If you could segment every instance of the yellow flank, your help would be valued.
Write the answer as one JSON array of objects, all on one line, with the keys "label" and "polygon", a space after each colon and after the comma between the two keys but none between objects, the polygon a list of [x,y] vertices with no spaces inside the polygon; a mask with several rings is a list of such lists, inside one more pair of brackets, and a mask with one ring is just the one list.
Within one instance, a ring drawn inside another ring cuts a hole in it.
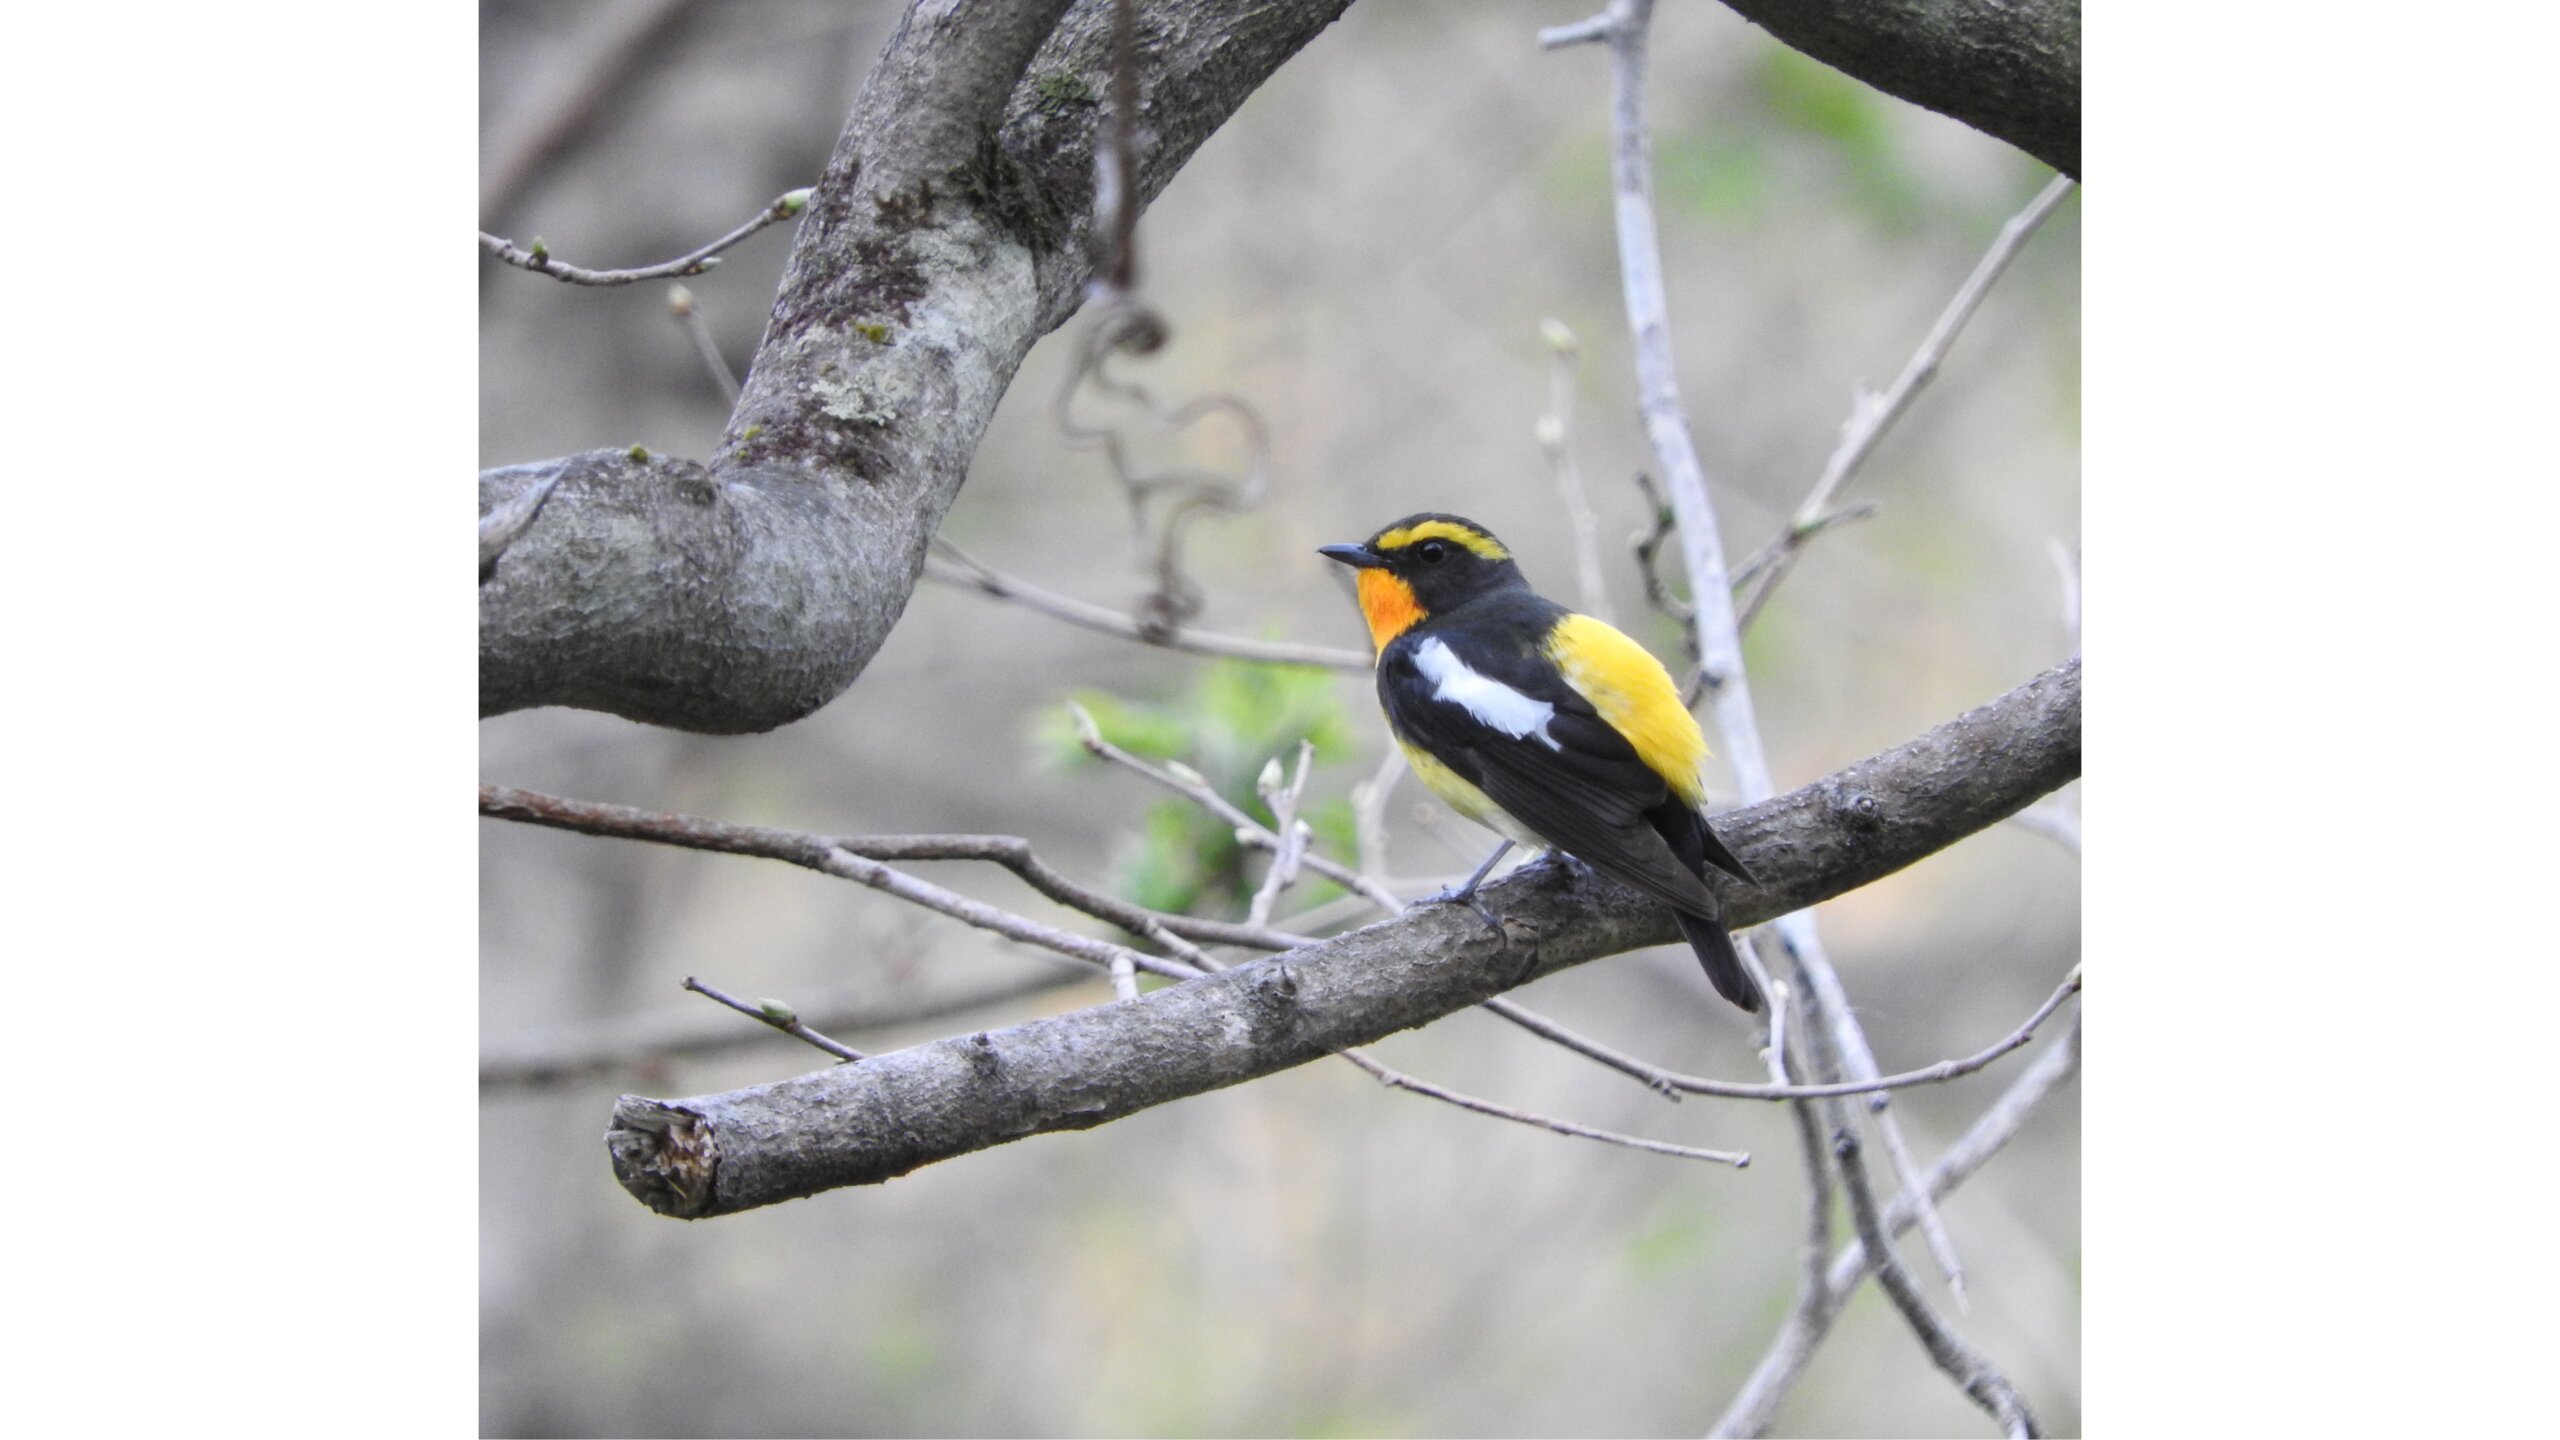
[{"label": "yellow flank", "polygon": [[1399,739],[1400,745],[1417,777],[1440,799],[1462,815],[1515,842],[1535,848],[1546,848],[1549,842],[1528,830],[1481,790],[1420,747]]},{"label": "yellow flank", "polygon": [[1491,536],[1465,525],[1435,519],[1383,533],[1373,543],[1379,552],[1388,553],[1430,538],[1440,538],[1459,545],[1487,561],[1497,561],[1509,558],[1509,551]]},{"label": "yellow flank", "polygon": [[1701,730],[1680,700],[1679,692],[1662,664],[1628,636],[1592,617],[1573,613],[1560,622],[1550,634],[1544,650],[1571,687],[1588,699],[1606,722],[1630,742],[1641,760],[1664,778],[1675,795],[1691,806],[1701,805],[1705,789],[1699,767],[1708,752]]},{"label": "yellow flank", "polygon": [[1387,569],[1370,568],[1358,571],[1356,577],[1357,598],[1377,649],[1381,650],[1398,635],[1422,618],[1423,611],[1410,585]]}]

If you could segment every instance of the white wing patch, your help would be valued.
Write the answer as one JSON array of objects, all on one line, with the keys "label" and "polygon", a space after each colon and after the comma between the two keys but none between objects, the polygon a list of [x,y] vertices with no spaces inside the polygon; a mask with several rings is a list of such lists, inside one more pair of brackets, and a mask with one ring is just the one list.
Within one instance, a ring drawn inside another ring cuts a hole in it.
[{"label": "white wing patch", "polygon": [[1414,659],[1419,671],[1434,684],[1434,699],[1462,707],[1478,721],[1513,738],[1536,738],[1558,752],[1562,748],[1547,730],[1556,708],[1471,668],[1440,640],[1432,637],[1416,648]]}]

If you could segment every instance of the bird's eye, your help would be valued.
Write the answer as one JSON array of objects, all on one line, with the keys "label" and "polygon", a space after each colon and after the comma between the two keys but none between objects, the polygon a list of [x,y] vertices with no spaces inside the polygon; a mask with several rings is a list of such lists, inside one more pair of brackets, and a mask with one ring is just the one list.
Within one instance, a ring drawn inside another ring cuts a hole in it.
[{"label": "bird's eye", "polygon": [[1451,546],[1441,539],[1430,539],[1422,542],[1415,547],[1414,553],[1419,560],[1428,565],[1437,565],[1445,561],[1451,553]]}]

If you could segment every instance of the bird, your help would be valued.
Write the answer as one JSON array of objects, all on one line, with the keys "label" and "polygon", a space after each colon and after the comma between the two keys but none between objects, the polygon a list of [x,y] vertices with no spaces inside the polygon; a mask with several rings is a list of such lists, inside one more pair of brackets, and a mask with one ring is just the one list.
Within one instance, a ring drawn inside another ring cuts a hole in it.
[{"label": "bird", "polygon": [[1425,511],[1391,523],[1363,542],[1321,546],[1317,553],[1354,569],[1357,600],[1376,649],[1376,689],[1391,732],[1425,786],[1452,808],[1505,839],[1466,883],[1435,898],[1469,903],[1498,927],[1473,893],[1514,843],[1564,855],[1669,905],[1716,991],[1748,1012],[1761,1013],[1765,997],[1722,922],[1722,904],[1704,876],[1708,865],[1752,885],[1755,877],[1714,832],[1703,813],[1705,740],[1664,666],[1637,642],[1609,624],[1536,594],[1508,548],[1481,524],[1452,514]]}]

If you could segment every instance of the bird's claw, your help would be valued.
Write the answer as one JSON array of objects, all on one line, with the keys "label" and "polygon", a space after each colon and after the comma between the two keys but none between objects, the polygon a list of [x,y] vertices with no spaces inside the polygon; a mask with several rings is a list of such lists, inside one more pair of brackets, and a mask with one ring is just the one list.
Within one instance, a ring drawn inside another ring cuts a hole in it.
[{"label": "bird's claw", "polygon": [[1506,938],[1502,923],[1470,887],[1452,886],[1419,899],[1416,904],[1463,904],[1473,911],[1493,931],[1497,938]]}]

